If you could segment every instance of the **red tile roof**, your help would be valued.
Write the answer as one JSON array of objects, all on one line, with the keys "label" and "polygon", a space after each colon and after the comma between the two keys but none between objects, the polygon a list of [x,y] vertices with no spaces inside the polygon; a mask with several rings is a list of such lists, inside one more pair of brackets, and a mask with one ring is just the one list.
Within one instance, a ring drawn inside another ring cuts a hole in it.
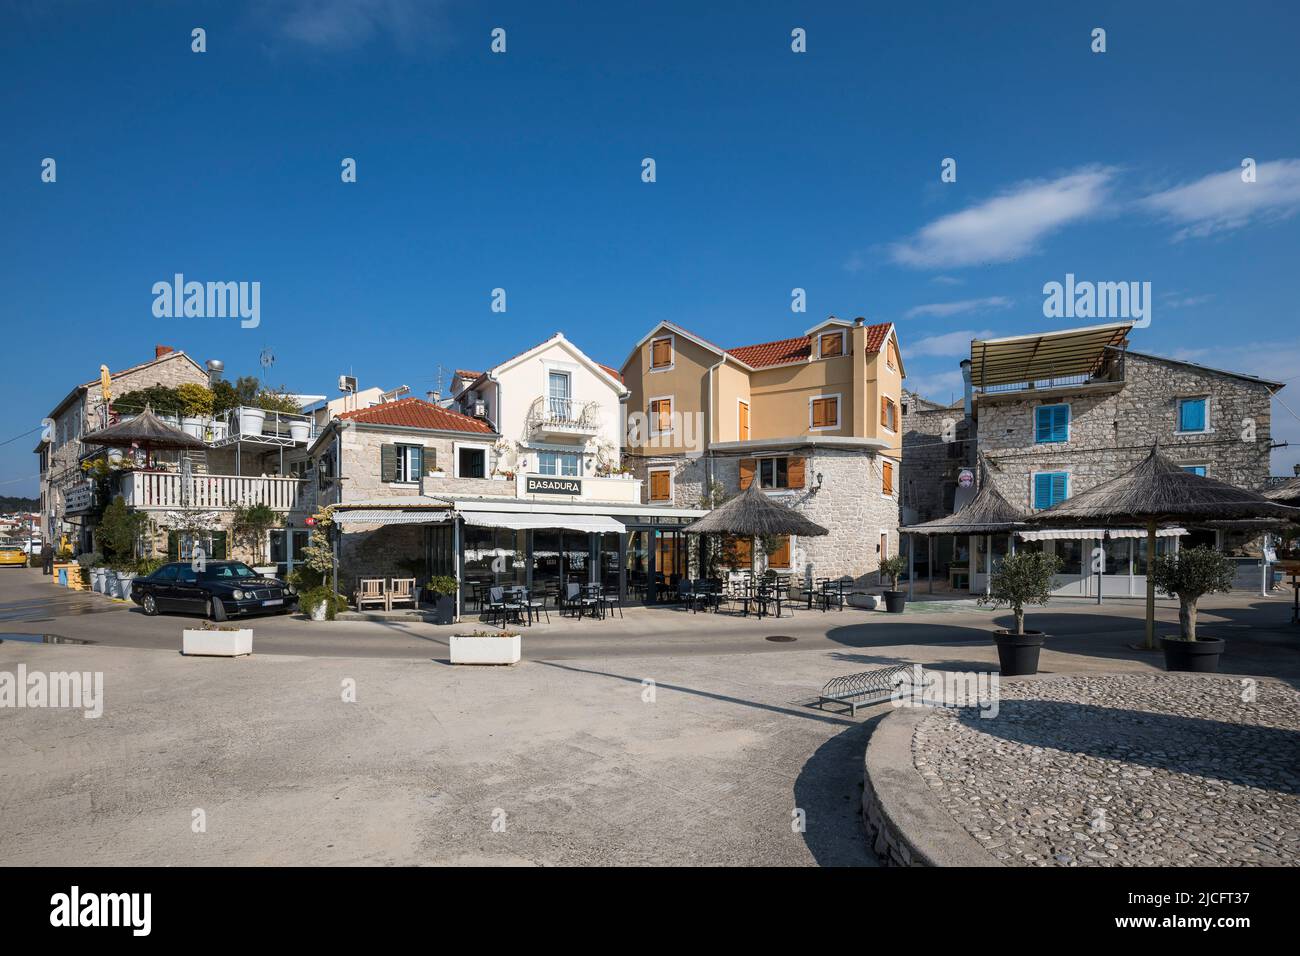
[{"label": "red tile roof", "polygon": [[457,369],[455,372],[455,376],[459,378],[472,380],[480,377],[485,373],[478,371],[473,371],[469,370]]},{"label": "red tile roof", "polygon": [[600,363],[596,363],[600,368],[610,375],[617,381],[621,382],[623,381],[622,374],[617,370],[607,365]]},{"label": "red tile roof", "polygon": [[437,406],[418,398],[407,398],[341,414],[340,418],[367,424],[384,425],[476,433],[492,433],[491,427],[484,422],[457,412]]},{"label": "red tile roof", "polygon": [[[736,347],[725,350],[728,354],[754,368],[762,368],[803,361],[809,358],[812,346],[811,337],[807,335],[770,342]],[[866,326],[866,349],[868,354],[879,353],[891,327],[891,322]]]}]

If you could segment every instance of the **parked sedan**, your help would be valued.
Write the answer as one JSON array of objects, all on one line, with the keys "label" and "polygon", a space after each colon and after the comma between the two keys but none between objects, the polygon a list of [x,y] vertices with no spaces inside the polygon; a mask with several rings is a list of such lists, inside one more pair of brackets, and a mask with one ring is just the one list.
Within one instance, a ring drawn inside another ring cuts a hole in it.
[{"label": "parked sedan", "polygon": [[287,585],[278,579],[263,577],[241,561],[212,561],[199,571],[189,562],[175,562],[164,565],[148,576],[134,578],[130,597],[148,616],[164,612],[201,614],[216,621],[259,613],[287,613],[297,605],[297,595],[290,592]]},{"label": "parked sedan", "polygon": [[0,566],[15,566],[22,567],[28,564],[28,556],[23,545],[9,542],[0,544]]}]

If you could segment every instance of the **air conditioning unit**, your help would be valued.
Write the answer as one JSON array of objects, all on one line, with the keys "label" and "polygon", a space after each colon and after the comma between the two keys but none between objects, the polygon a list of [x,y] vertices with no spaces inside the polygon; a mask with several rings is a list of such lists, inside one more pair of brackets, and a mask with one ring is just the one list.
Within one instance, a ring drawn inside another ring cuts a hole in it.
[{"label": "air conditioning unit", "polygon": [[341,392],[351,393],[355,394],[357,390],[357,380],[355,376],[340,375],[338,381],[338,390]]}]

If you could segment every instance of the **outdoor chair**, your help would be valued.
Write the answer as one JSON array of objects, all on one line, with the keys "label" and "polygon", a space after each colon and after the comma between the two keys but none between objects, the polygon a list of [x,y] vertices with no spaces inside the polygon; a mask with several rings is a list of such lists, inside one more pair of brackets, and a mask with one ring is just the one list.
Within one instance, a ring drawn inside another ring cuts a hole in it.
[{"label": "outdoor chair", "polygon": [[567,612],[580,618],[583,607],[580,584],[571,582],[564,584],[564,593],[559,601],[559,608],[562,615]]},{"label": "outdoor chair", "polygon": [[530,623],[533,619],[540,620],[542,615],[546,616],[547,623],[550,624],[549,615],[546,605],[546,591],[542,590],[531,594],[528,588],[520,588],[520,600],[528,615]]},{"label": "outdoor chair", "polygon": [[588,611],[594,619],[598,614],[603,619],[604,611],[602,585],[593,583],[588,583],[580,585],[582,609]]},{"label": "outdoor chair", "polygon": [[677,598],[679,602],[688,605],[693,613],[697,613],[702,600],[708,600],[703,594],[695,590],[692,582],[684,578],[677,582]]},{"label": "outdoor chair", "polygon": [[503,629],[512,617],[518,619],[522,606],[516,602],[507,600],[504,587],[498,586],[491,586],[489,590],[487,602],[483,611],[489,625],[496,619]]},{"label": "outdoor chair", "polygon": [[389,611],[389,597],[385,587],[385,579],[360,579],[359,587],[355,594],[355,603],[358,611],[364,610],[366,606],[377,605]]},{"label": "outdoor chair", "polygon": [[408,604],[411,608],[416,608],[415,587],[416,578],[407,578],[405,579],[392,579],[388,594],[388,609],[392,610],[397,604]]},{"label": "outdoor chair", "polygon": [[613,611],[617,609],[620,618],[624,617],[621,603],[617,591],[603,590],[600,597],[602,617],[607,613],[612,616]]}]

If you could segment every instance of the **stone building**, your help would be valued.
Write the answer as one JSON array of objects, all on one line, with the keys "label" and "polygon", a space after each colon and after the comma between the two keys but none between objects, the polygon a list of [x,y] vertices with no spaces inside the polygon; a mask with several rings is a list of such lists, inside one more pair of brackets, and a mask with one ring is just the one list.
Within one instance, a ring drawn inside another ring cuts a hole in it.
[{"label": "stone building", "polygon": [[[754,483],[831,531],[826,537],[726,542],[723,567],[787,570],[802,579],[850,575],[861,584],[874,584],[880,558],[897,553],[902,452],[901,384],[904,373],[895,326],[829,318],[791,339],[724,349],[670,322],[659,323],[637,343],[621,368],[629,392],[625,461],[644,482],[646,502],[708,508]],[[670,580],[697,572],[699,556],[685,535],[663,531],[655,539],[646,570]]]},{"label": "stone building", "polygon": [[901,487],[900,503],[905,524],[920,523],[951,514],[955,507],[960,474],[964,470],[973,471],[976,463],[974,432],[961,400],[948,405],[932,402],[909,390],[904,390],[902,398],[903,418],[903,456],[908,468]]}]

